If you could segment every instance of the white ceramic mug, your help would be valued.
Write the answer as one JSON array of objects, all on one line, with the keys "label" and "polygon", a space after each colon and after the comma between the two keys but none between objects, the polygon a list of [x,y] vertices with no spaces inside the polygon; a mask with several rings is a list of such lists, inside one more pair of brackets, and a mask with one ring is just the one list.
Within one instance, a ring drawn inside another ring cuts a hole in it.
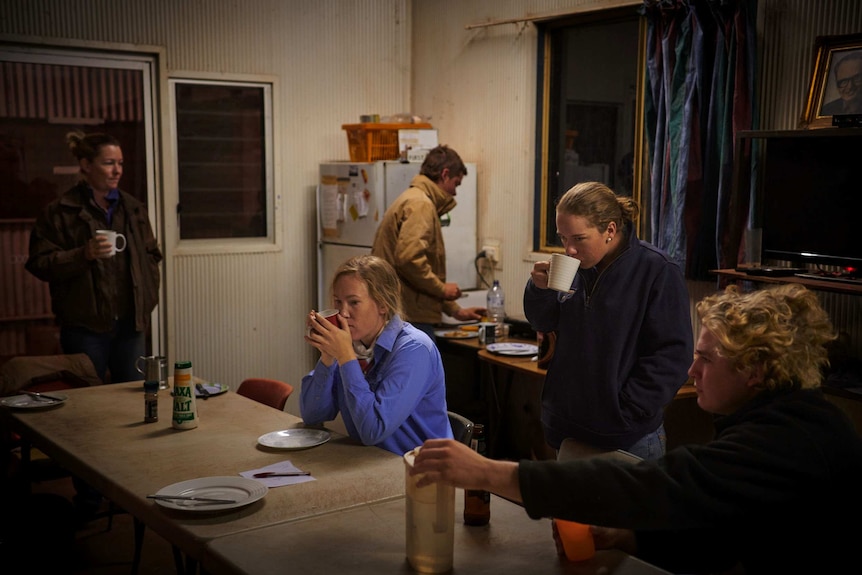
[{"label": "white ceramic mug", "polygon": [[105,230],[101,229],[96,231],[96,235],[98,236],[107,238],[112,247],[110,254],[112,256],[119,252],[124,251],[127,245],[125,236],[121,233],[111,230]]},{"label": "white ceramic mug", "polygon": [[581,262],[577,259],[563,254],[554,253],[551,257],[548,278],[548,286],[552,289],[565,293],[570,291]]}]

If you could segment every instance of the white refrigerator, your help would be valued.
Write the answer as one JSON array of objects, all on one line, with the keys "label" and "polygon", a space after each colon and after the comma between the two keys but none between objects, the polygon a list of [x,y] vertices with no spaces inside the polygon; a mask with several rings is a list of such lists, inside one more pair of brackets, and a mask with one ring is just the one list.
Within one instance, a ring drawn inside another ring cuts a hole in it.
[{"label": "white refrigerator", "polygon": [[[317,282],[318,309],[325,309],[332,306],[330,284],[334,273],[338,266],[350,257],[370,253],[376,229],[387,207],[406,189],[421,167],[421,162],[402,163],[394,161],[362,163],[338,161],[320,164],[319,182],[317,191],[318,231]],[[476,163],[465,163],[468,171],[457,191],[457,205],[448,215],[449,222],[442,227],[446,251],[447,281],[456,282],[463,291],[477,288],[478,280],[474,262],[477,252],[477,212]]]}]

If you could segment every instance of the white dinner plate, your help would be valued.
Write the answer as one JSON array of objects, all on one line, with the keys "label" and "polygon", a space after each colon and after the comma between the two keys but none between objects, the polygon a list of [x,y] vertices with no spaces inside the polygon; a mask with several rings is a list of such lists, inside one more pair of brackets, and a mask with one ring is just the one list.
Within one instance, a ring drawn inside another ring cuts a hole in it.
[{"label": "white dinner plate", "polygon": [[503,343],[495,343],[487,345],[487,351],[501,355],[516,356],[530,356],[538,354],[538,346],[531,344],[517,343],[513,342],[509,343],[501,342]]},{"label": "white dinner plate", "polygon": [[[202,383],[201,386],[208,392],[210,397],[222,394],[228,391],[230,387],[226,384],[220,383]],[[197,385],[195,385],[195,394],[197,398],[202,398],[203,394],[197,389]]]},{"label": "white dinner plate", "polygon": [[478,337],[478,331],[469,331],[457,329],[450,330],[438,330],[434,332],[436,337],[447,339],[469,339]]},{"label": "white dinner plate", "polygon": [[327,442],[331,436],[330,432],[324,430],[301,428],[289,429],[272,432],[263,435],[258,438],[258,443],[264,446],[274,448],[292,450],[303,449],[313,447]]},{"label": "white dinner plate", "polygon": [[213,476],[179,482],[165,487],[159,490],[155,495],[172,495],[234,500],[234,503],[218,503],[194,501],[154,499],[156,503],[165,507],[187,511],[207,512],[238,508],[252,503],[264,497],[268,491],[268,487],[259,481],[239,476]]},{"label": "white dinner plate", "polygon": [[55,392],[46,392],[52,397],[51,401],[46,401],[34,398],[25,394],[11,396],[0,399],[0,405],[18,409],[42,409],[62,405],[68,398],[66,395]]}]

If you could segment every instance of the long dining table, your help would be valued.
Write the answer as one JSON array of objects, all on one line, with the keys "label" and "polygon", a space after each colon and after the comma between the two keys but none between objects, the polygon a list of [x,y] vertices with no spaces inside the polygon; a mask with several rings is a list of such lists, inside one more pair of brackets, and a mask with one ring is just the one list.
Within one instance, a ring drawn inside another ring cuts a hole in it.
[{"label": "long dining table", "polygon": [[[158,422],[144,424],[144,399],[142,381],[65,390],[61,393],[69,398],[60,406],[37,410],[0,408],[0,414],[14,431],[176,547],[191,561],[200,561],[207,542],[231,534],[314,516],[373,502],[403,498],[405,490],[402,458],[379,448],[362,445],[334,431],[329,442],[304,450],[281,450],[258,445],[258,438],[270,432],[303,427],[302,419],[231,392],[197,400],[199,427],[181,431],[171,428],[172,397],[161,391]],[[246,506],[215,512],[174,510],[158,504],[146,496],[174,483],[203,477],[236,476],[241,472],[260,468],[287,460],[312,474],[314,481],[269,489],[265,497]]]},{"label": "long dining table", "polygon": [[[302,450],[280,450],[259,445],[258,439],[269,432],[304,427],[300,418],[230,392],[197,401],[199,424],[194,430],[176,430],[171,427],[172,401],[166,394],[159,401],[159,422],[145,424],[142,381],[62,391],[68,398],[62,405],[38,410],[0,407],[0,416],[11,429],[96,489],[186,555],[186,567],[200,567],[208,573],[261,575],[294,570],[307,574],[340,572],[363,573],[411,573],[405,558],[405,486],[403,457],[375,447],[368,447],[334,431],[328,442]],[[460,519],[464,492],[456,489],[455,572],[492,573],[519,573],[526,572],[625,575],[663,573],[651,566],[616,550],[600,550],[591,561],[576,564],[557,558],[548,519],[531,520],[520,505],[493,496],[491,525],[480,528],[466,527]],[[314,481],[271,488],[262,499],[241,507],[217,511],[176,510],[156,503],[146,496],[177,482],[215,476],[237,476],[241,473],[286,461],[312,474]]]},{"label": "long dining table", "polygon": [[[405,498],[354,507],[334,514],[322,515],[219,538],[209,542],[202,566],[212,575],[279,575],[288,570],[305,575],[327,575],[337,573],[356,575],[406,575],[414,572],[405,557]],[[669,573],[618,550],[600,550],[590,559],[578,562],[561,559],[557,554],[549,519],[531,520],[521,506],[493,495],[491,499],[491,519],[487,526],[466,526],[459,517],[463,506],[463,489],[456,491],[455,508],[453,574],[520,575],[526,573],[569,575],[669,575]]]}]

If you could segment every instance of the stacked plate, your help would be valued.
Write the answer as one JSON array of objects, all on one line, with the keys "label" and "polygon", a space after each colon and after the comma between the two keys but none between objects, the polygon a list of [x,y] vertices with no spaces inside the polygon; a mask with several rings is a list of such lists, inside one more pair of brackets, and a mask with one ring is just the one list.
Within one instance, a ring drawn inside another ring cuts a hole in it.
[{"label": "stacked plate", "polygon": [[537,345],[512,342],[502,342],[498,343],[489,344],[486,349],[490,352],[501,355],[512,356],[532,356],[537,355],[538,351]]}]

